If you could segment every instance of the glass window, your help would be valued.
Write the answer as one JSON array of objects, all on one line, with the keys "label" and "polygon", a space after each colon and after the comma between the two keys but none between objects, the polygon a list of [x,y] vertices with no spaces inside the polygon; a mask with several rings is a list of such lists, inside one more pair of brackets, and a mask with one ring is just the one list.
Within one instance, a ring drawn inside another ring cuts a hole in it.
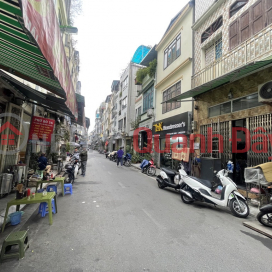
[{"label": "glass window", "polygon": [[213,24],[202,33],[201,38],[201,43],[202,43],[207,39],[216,31],[223,25],[223,19],[221,15]]},{"label": "glass window", "polygon": [[152,86],[152,87],[148,89],[149,90],[144,93],[143,104],[143,112],[144,112],[153,107],[153,100],[154,86]]},{"label": "glass window", "polygon": [[164,52],[164,69],[168,67],[169,65],[179,57],[181,53],[180,46],[181,37],[179,34],[174,40],[166,49]]},{"label": "glass window", "polygon": [[[163,93],[163,102],[168,100],[176,96],[181,93],[181,84],[179,81],[178,83],[174,85],[165,91]],[[180,107],[181,105],[181,103],[179,102],[172,102],[168,103],[163,103],[162,106],[162,113],[164,113],[175,109]]]},{"label": "glass window", "polygon": [[231,5],[230,10],[230,17],[231,17],[239,11],[243,6],[247,4],[248,0],[244,0],[242,1],[237,1],[233,4]]},{"label": "glass window", "polygon": [[215,46],[215,60],[217,60],[221,58],[222,56],[222,38],[220,38],[220,39],[216,41]]},{"label": "glass window", "polygon": [[233,112],[250,108],[256,107],[262,105],[262,103],[258,102],[258,93],[250,95],[249,96],[234,100],[233,101]]},{"label": "glass window", "polygon": [[220,105],[209,108],[209,117],[217,116],[220,115],[220,106],[218,106]]},{"label": "glass window", "polygon": [[228,103],[221,104],[220,107],[220,115],[226,114],[231,112],[231,102],[226,102]]}]

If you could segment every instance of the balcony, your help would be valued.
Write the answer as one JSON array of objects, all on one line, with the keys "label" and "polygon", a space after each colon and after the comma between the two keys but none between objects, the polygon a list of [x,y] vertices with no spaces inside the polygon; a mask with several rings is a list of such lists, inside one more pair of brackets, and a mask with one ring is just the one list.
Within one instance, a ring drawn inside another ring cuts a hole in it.
[{"label": "balcony", "polygon": [[222,58],[214,62],[197,73],[192,77],[192,89],[193,89],[204,84],[231,72],[252,62],[257,61],[263,60],[268,57],[272,55],[272,26],[271,26],[264,29],[257,34],[238,46],[232,50],[227,54],[222,56]]}]

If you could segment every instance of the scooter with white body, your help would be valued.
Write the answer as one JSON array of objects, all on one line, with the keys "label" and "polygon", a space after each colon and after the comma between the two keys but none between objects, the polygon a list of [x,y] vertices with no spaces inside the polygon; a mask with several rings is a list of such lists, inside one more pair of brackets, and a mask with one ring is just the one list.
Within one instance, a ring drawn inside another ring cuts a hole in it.
[{"label": "scooter with white body", "polygon": [[195,201],[200,201],[216,205],[225,207],[229,207],[233,215],[238,217],[245,218],[249,215],[249,208],[244,197],[238,192],[236,184],[228,177],[228,171],[224,169],[218,171],[216,175],[220,180],[223,186],[220,199],[215,197],[211,193],[212,185],[209,180],[205,180],[190,176],[182,169],[180,169],[179,172],[181,180],[180,181],[180,188],[181,198],[184,203],[189,204]]}]

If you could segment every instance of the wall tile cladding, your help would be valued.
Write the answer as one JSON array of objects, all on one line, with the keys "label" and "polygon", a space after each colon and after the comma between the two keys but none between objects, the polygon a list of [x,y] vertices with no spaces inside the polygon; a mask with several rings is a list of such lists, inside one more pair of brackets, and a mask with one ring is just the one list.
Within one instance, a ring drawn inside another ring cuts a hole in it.
[{"label": "wall tile cladding", "polygon": [[228,98],[228,93],[232,87],[233,99],[234,99],[258,92],[258,85],[271,80],[272,67],[269,68],[251,75],[229,84],[224,85],[211,91],[205,93],[201,95],[196,103],[199,107],[199,109],[194,111],[194,119],[198,121],[198,129],[195,133],[199,133],[199,129],[201,125],[209,124],[209,123],[218,121],[222,122],[227,121],[241,119],[249,117],[256,116],[272,112],[272,106],[268,104],[253,108],[239,111],[231,113],[210,118],[208,117],[209,111],[209,107],[220,104],[224,102],[230,101]]},{"label": "wall tile cladding", "polygon": [[197,21],[207,10],[214,2],[214,0],[195,0],[195,21]]},{"label": "wall tile cladding", "polygon": [[[229,25],[235,20],[254,3],[258,0],[249,0],[247,4],[242,8],[233,16],[229,19],[229,12],[230,6],[237,0],[225,0],[221,5],[221,6],[216,9],[211,16],[206,19],[200,26],[199,28],[195,29],[195,54],[194,58],[195,62],[195,73],[199,72],[204,67],[201,61],[202,56],[201,51],[205,48],[207,48],[210,43],[215,41],[218,37],[222,35],[222,55],[228,54],[229,48]],[[223,26],[215,32],[205,41],[201,44],[201,35],[215,20],[222,15],[223,17]],[[196,9],[201,7],[201,5],[199,6],[196,5],[195,10],[195,14],[202,13]],[[199,1],[204,1],[202,0],[196,0]]]}]

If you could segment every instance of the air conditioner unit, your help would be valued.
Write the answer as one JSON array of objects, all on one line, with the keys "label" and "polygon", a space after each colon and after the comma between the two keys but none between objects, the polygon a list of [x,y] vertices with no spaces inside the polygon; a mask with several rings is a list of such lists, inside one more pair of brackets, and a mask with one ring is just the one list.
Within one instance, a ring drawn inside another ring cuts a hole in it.
[{"label": "air conditioner unit", "polygon": [[258,102],[272,102],[272,81],[268,81],[270,82],[267,82],[258,86]]},{"label": "air conditioner unit", "polygon": [[153,109],[148,109],[147,111],[147,115],[148,117],[152,117],[154,114],[154,113]]}]

